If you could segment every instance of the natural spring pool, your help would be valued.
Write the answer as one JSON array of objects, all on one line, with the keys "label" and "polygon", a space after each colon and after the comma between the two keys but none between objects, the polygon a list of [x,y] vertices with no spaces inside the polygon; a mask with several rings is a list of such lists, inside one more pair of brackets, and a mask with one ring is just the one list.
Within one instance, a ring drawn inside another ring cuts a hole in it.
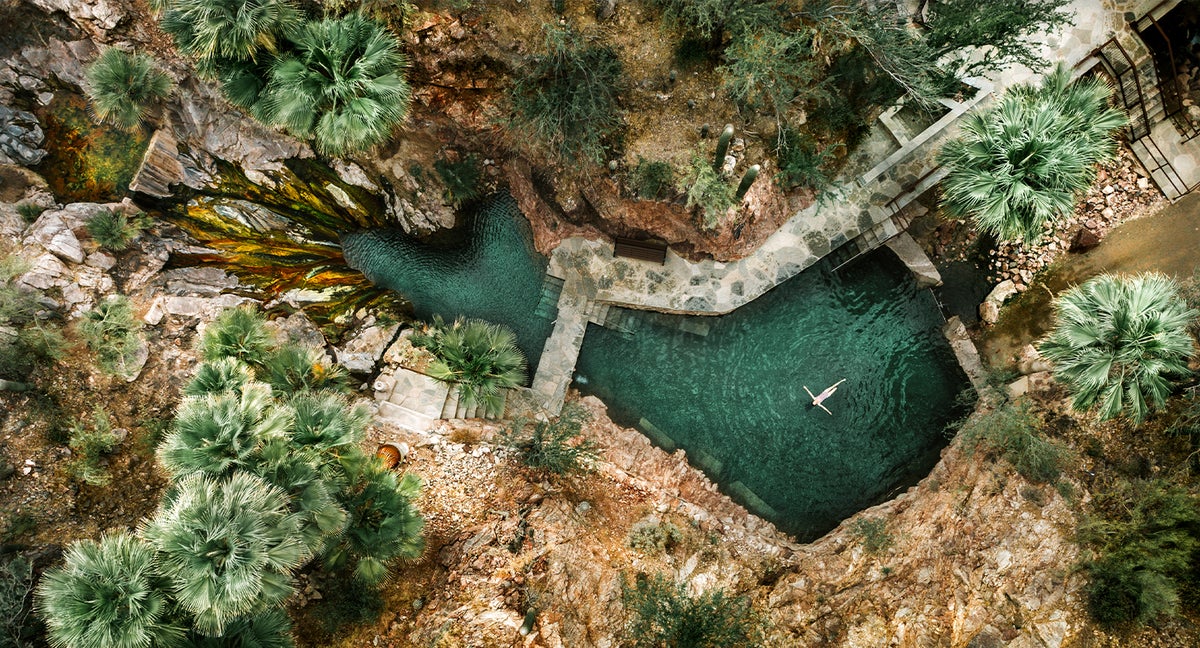
[{"label": "natural spring pool", "polygon": [[[578,388],[603,399],[617,422],[637,426],[659,445],[680,447],[730,495],[801,540],[814,540],[851,514],[884,499],[929,473],[946,441],[945,426],[963,413],[955,397],[968,383],[940,332],[942,320],[930,291],[918,291],[905,268],[887,251],[878,251],[835,272],[820,263],[728,315],[714,317],[678,316],[622,309],[608,319],[616,328],[589,325],[576,370]],[[344,236],[345,258],[375,282],[404,294],[420,317],[468,315],[512,326],[534,367],[555,315],[540,304],[546,260],[532,250],[527,224],[509,197],[486,203],[472,219],[470,241],[458,248],[428,246],[393,231],[375,230]],[[816,393],[843,377],[847,380],[826,403],[832,416],[812,406],[802,384]]]}]

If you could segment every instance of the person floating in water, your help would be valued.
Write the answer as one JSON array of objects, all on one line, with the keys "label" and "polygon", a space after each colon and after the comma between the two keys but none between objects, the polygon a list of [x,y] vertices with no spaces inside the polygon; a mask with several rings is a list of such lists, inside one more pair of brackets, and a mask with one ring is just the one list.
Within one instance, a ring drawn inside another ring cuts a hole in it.
[{"label": "person floating in water", "polygon": [[824,390],[818,395],[814,395],[807,386],[803,386],[805,390],[812,399],[812,403],[814,406],[819,407],[828,414],[832,415],[832,412],[821,403],[836,392],[838,386],[847,380],[843,378]]}]

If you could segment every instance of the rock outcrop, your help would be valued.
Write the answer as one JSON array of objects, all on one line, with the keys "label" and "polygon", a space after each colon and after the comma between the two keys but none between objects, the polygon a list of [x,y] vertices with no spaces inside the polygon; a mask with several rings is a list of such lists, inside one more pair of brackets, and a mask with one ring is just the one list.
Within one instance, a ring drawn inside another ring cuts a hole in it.
[{"label": "rock outcrop", "polygon": [[32,113],[16,110],[0,105],[0,164],[13,164],[25,166],[35,166],[46,156],[46,151],[40,148],[44,140],[44,134],[36,118]]}]

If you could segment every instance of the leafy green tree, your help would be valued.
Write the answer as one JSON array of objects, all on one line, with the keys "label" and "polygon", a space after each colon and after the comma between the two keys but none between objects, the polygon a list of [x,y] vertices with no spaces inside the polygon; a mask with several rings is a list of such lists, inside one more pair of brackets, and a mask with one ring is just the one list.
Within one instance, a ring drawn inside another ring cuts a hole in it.
[{"label": "leafy green tree", "polygon": [[950,57],[949,68],[957,77],[986,76],[1020,63],[1036,72],[1047,68],[1049,64],[1039,53],[1042,43],[1036,36],[1041,32],[1053,33],[1059,28],[1072,24],[1073,15],[1063,9],[1070,0],[994,0],[984,3],[967,0],[930,0],[925,4],[927,12],[922,24],[926,30],[922,38],[937,58]]},{"label": "leafy green tree", "polygon": [[1056,378],[1074,393],[1073,408],[1084,411],[1098,405],[1101,419],[1110,419],[1125,412],[1137,423],[1145,419],[1151,406],[1162,408],[1171,388],[1168,375],[1189,375],[1187,360],[1193,351],[1188,326],[1198,313],[1188,308],[1178,294],[1176,284],[1165,276],[1151,273],[1130,277],[1101,275],[1060,295],[1055,305],[1056,327],[1038,347],[1042,355],[1053,363]]},{"label": "leafy green tree", "polygon": [[300,27],[303,18],[291,0],[162,0],[165,10],[161,19],[161,27],[173,37],[179,51],[204,63],[224,59],[235,61],[256,60],[264,54],[273,55],[280,49],[281,40],[285,39]]},{"label": "leafy green tree", "polygon": [[48,322],[48,311],[39,301],[39,293],[18,283],[17,278],[27,270],[27,265],[16,257],[2,257],[0,261],[0,390],[23,391],[32,389],[33,385],[23,382],[37,365],[62,359],[65,354],[66,343],[57,327]]},{"label": "leafy green tree", "polygon": [[158,448],[158,456],[168,473],[177,478],[196,473],[226,477],[238,469],[252,469],[259,461],[263,446],[273,440],[286,438],[291,419],[290,409],[275,406],[270,388],[263,383],[246,383],[238,392],[230,391],[186,398],[181,405],[173,427]]},{"label": "leafy green tree", "polygon": [[565,405],[559,417],[549,421],[531,421],[516,419],[505,431],[502,439],[505,444],[517,450],[523,464],[537,471],[559,475],[588,471],[598,458],[597,445],[592,441],[582,439],[582,425],[591,417],[578,403]]},{"label": "leafy green tree", "polygon": [[116,375],[127,375],[142,344],[141,335],[141,323],[134,316],[130,300],[125,295],[113,295],[99,303],[82,317],[79,324],[79,330],[87,345],[97,355],[97,365],[106,373]]},{"label": "leafy green tree", "polygon": [[519,387],[525,380],[525,358],[516,343],[514,332],[504,327],[480,320],[457,319],[448,326],[440,318],[436,318],[426,333],[414,335],[411,343],[428,349],[436,357],[428,368],[429,375],[437,379],[458,384],[460,398],[466,403],[479,403],[491,414],[499,414],[504,402],[500,389]]},{"label": "leafy green tree", "polygon": [[512,109],[507,126],[518,135],[532,140],[532,145],[565,162],[587,161],[598,162],[604,159],[604,143],[621,128],[622,120],[618,97],[622,75],[621,62],[612,48],[585,42],[580,36],[569,30],[546,26],[545,54],[535,55],[518,72],[507,95]]},{"label": "leafy green tree", "polygon": [[368,584],[376,584],[386,579],[388,563],[397,558],[417,558],[425,548],[421,532],[424,521],[411,503],[419,494],[420,480],[409,473],[400,478],[392,471],[384,469],[374,457],[367,457],[360,452],[347,454],[343,462],[347,471],[349,486],[338,496],[350,517],[349,525],[339,544],[326,554],[327,563],[333,567],[353,566],[356,577]]},{"label": "leafy green tree", "polygon": [[951,215],[974,218],[979,228],[1002,239],[1038,240],[1047,224],[1072,212],[1077,198],[1094,181],[1097,163],[1114,158],[1116,147],[1115,132],[1127,122],[1123,113],[1106,105],[1112,90],[1101,79],[1084,79],[1072,84],[1070,71],[1061,66],[1038,86],[1011,87],[997,105],[983,112],[973,113],[964,118],[960,137],[946,144],[938,159],[949,171],[942,185],[944,206]]},{"label": "leafy green tree", "polygon": [[345,393],[349,392],[348,375],[341,365],[330,364],[321,352],[294,344],[285,344],[267,355],[262,368],[262,379],[270,385],[276,393],[287,394],[311,391],[329,390]]},{"label": "leafy green tree", "polygon": [[730,646],[752,648],[763,645],[763,621],[744,597],[731,597],[721,590],[710,591],[695,598],[688,596],[684,587],[661,576],[649,576],[638,574],[633,585],[624,584],[623,598],[625,607],[631,617],[626,628],[626,637],[629,645],[635,648],[659,648],[663,646],[686,646],[690,648],[724,648]]},{"label": "leafy green tree", "polygon": [[265,319],[247,306],[225,310],[204,330],[198,347],[201,355],[206,361],[213,361],[227,357],[233,357],[253,367],[261,367],[270,353],[272,338],[265,324]]},{"label": "leafy green tree", "polygon": [[50,644],[58,648],[155,648],[178,645],[184,630],[170,621],[170,604],[155,566],[153,548],[127,533],[113,533],[95,541],[87,540],[73,544],[66,553],[63,565],[46,573],[37,587],[37,607],[47,625]]},{"label": "leafy green tree", "polygon": [[325,154],[340,155],[365,149],[385,141],[407,113],[412,93],[403,73],[407,62],[395,37],[378,24],[358,14],[352,14],[342,18],[307,23],[292,36],[293,49],[276,60],[271,69],[269,82],[263,92],[261,114],[266,121],[283,126],[296,136],[315,136],[317,150]]},{"label": "leafy green tree", "polygon": [[114,47],[108,47],[86,68],[87,90],[95,115],[101,120],[126,129],[132,129],[138,126],[152,103],[165,99],[174,87],[171,79],[157,67],[153,58],[145,53],[133,53]]},{"label": "leafy green tree", "polygon": [[298,539],[301,525],[300,516],[291,511],[287,494],[282,490],[247,472],[235,471],[228,478],[218,479],[202,474],[193,474],[176,483],[156,515],[142,527],[141,534],[155,549],[160,570],[169,580],[170,591],[177,603],[194,617],[194,628],[204,635],[219,636],[238,620],[258,614],[282,603],[292,592],[291,573],[306,557],[305,545]]}]

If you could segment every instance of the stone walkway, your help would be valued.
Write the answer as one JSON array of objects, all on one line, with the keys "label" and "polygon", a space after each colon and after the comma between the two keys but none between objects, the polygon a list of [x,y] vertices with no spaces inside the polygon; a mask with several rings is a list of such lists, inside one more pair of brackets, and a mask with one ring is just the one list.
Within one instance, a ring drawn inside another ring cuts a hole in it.
[{"label": "stone walkway", "polygon": [[[1033,80],[1035,74],[1019,65],[1003,72],[996,81],[968,80],[980,92],[961,102],[945,101],[948,113],[918,135],[893,133],[900,145],[855,179],[842,179],[842,195],[834,202],[819,203],[795,214],[755,252],[735,262],[688,261],[669,251],[664,265],[613,257],[613,243],[575,238],[566,240],[553,251],[547,273],[566,281],[559,300],[558,323],[545,345],[532,387],[535,396],[550,412],[557,413],[571,379],[588,320],[602,324],[607,305],[689,314],[723,314],[743,305],[816,263],[823,257],[851,242],[850,255],[875,248],[900,232],[891,217],[943,178],[933,158],[944,142],[956,135],[955,123],[969,111],[987,105],[1008,86]],[[1126,27],[1125,11],[1139,16],[1158,3],[1153,0],[1124,1],[1076,0],[1070,6],[1076,17],[1075,25],[1045,38],[1044,57],[1072,67],[1087,59],[1095,48]]]}]

